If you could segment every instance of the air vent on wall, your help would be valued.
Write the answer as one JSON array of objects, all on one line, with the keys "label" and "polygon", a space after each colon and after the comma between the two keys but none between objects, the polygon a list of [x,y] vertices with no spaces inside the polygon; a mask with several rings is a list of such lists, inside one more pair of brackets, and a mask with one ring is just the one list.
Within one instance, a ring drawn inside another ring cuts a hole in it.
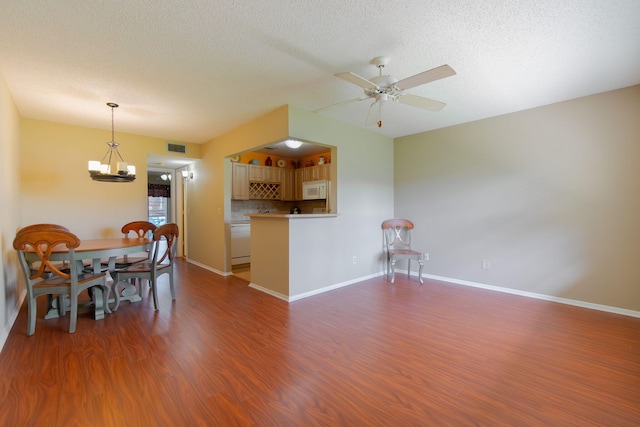
[{"label": "air vent on wall", "polygon": [[186,154],[186,145],[184,144],[180,144],[171,142],[167,142],[167,151],[169,152]]}]

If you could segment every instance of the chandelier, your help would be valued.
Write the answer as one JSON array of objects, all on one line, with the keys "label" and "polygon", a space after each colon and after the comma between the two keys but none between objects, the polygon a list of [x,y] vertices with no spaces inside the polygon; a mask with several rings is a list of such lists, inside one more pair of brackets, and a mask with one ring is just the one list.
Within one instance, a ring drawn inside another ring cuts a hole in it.
[{"label": "chandelier", "polygon": [[118,149],[119,143],[116,142],[114,136],[114,109],[118,107],[118,104],[112,103],[105,104],[111,108],[112,118],[112,137],[110,142],[107,142],[108,148],[107,152],[101,161],[90,160],[88,163],[88,168],[90,176],[94,181],[111,182],[131,182],[135,180],[135,166],[127,164],[119,153]]}]

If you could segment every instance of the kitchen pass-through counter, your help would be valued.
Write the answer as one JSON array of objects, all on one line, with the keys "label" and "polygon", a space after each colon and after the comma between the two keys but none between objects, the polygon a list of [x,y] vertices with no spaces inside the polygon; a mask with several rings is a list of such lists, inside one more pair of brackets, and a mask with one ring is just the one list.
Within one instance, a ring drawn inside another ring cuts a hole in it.
[{"label": "kitchen pass-through counter", "polygon": [[339,214],[245,214],[251,221],[251,286],[262,291],[287,301],[292,301],[307,293],[330,284],[323,282],[330,279],[317,273],[310,278],[308,266],[317,264],[322,255],[334,249],[334,243],[331,239],[331,231],[336,225],[335,221]]}]

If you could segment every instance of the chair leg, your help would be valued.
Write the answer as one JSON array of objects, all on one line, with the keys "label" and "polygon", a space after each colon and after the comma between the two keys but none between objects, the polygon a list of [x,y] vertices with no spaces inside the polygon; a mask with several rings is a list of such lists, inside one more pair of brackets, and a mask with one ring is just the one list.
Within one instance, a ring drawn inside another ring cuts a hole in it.
[{"label": "chair leg", "polygon": [[419,280],[422,285],[423,282],[424,284],[422,275],[424,264],[424,263],[423,259],[420,259],[418,260],[419,264]]},{"label": "chair leg", "polygon": [[395,278],[395,266],[396,260],[394,259],[392,259],[390,267],[391,269],[391,278],[390,283],[392,283],[393,285]]},{"label": "chair leg", "polygon": [[28,297],[28,317],[27,332],[27,336],[31,336],[35,333],[36,317],[36,302],[35,297]]},{"label": "chair leg", "polygon": [[170,285],[170,290],[172,298],[172,300],[174,300],[176,299],[175,294],[174,281],[173,274],[173,270],[169,271]]},{"label": "chair leg", "polygon": [[151,285],[154,304],[154,309],[158,311],[158,305],[157,284],[157,278],[156,278],[148,280],[150,287]]},{"label": "chair leg", "polygon": [[77,318],[78,308],[78,294],[76,293],[72,293],[71,298],[70,316],[70,320],[69,333],[75,333],[76,331]]}]

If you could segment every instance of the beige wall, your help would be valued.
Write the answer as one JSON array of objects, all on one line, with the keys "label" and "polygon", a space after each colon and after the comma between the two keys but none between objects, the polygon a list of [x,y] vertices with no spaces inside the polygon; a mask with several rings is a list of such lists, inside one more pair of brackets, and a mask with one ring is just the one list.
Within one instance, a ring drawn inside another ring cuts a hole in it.
[{"label": "beige wall", "polygon": [[231,171],[230,162],[226,157],[288,137],[288,123],[287,112],[288,108],[284,106],[207,143],[202,145],[202,160],[197,162],[192,166],[195,176],[194,180],[189,182],[188,191],[189,206],[187,216],[189,234],[188,243],[188,255],[190,260],[222,273],[230,270],[230,263],[227,263],[226,249],[228,245],[228,236],[225,230],[225,216],[230,217],[230,185]]},{"label": "beige wall", "polygon": [[[393,216],[393,142],[391,138],[291,106],[284,106],[270,113],[204,145],[202,153],[202,161],[195,165],[197,178],[189,184],[189,249],[189,259],[221,273],[230,271],[230,266],[226,259],[225,247],[228,237],[225,232],[225,218],[230,221],[230,188],[231,170],[230,163],[225,157],[277,141],[290,136],[336,147],[336,154],[332,154],[332,164],[337,167],[332,178],[337,189],[338,218],[298,220],[290,240],[290,296],[311,293],[323,288],[377,274],[381,271],[381,244],[380,223],[385,219]],[[360,260],[355,266],[351,261],[354,255]]]},{"label": "beige wall", "polygon": [[[107,151],[106,141],[111,141],[111,131],[74,126],[22,118],[21,133],[21,156],[20,167],[22,208],[21,215],[21,225],[44,222],[58,223],[66,226],[83,239],[119,236],[121,226],[127,222],[147,218],[147,154],[166,154],[166,140],[117,132],[114,137],[120,144],[120,153],[127,162],[136,166],[137,179],[131,183],[105,183],[91,180],[87,171],[87,160],[100,160]],[[197,144],[187,144],[188,156],[199,157],[201,146]]]},{"label": "beige wall", "polygon": [[19,162],[20,121],[17,109],[7,87],[2,75],[0,73],[0,350],[3,345],[17,315],[22,294],[26,291],[19,277],[19,268],[16,255],[12,245],[13,239],[20,222]]},{"label": "beige wall", "polygon": [[[290,251],[292,258],[290,264],[290,292],[292,296],[313,294],[319,289],[352,282],[381,273],[383,260],[381,225],[382,221],[393,216],[394,189],[393,184],[393,140],[374,131],[347,124],[322,115],[291,107],[290,112],[290,131],[292,135],[303,139],[337,146],[336,154],[332,154],[332,163],[338,167],[332,180],[337,190],[337,218],[321,218],[305,221],[292,221],[290,234],[299,238],[290,241]],[[353,256],[357,256],[357,264],[352,263]]]},{"label": "beige wall", "polygon": [[[633,310],[640,311],[640,225],[640,85],[629,88],[397,139],[395,143],[395,215],[416,221],[415,244],[431,255],[424,269],[427,274]],[[482,270],[482,259],[490,259],[490,270]]]}]

